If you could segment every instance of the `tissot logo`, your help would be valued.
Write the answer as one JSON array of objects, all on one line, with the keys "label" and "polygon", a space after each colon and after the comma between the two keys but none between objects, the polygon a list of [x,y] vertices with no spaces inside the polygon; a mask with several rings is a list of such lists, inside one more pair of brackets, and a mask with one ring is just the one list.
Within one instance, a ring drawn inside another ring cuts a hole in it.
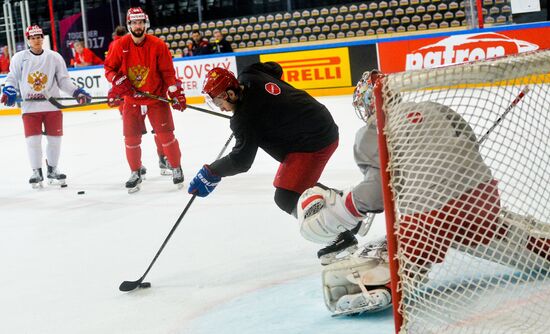
[{"label": "tissot logo", "polygon": [[488,33],[468,34],[448,37],[436,43],[419,48],[406,55],[406,70],[437,67],[490,58],[530,51],[539,49],[539,45],[516,39],[497,33],[490,32]]},{"label": "tissot logo", "polygon": [[299,81],[311,81],[340,79],[342,77],[341,70],[341,61],[340,57],[323,57],[321,58],[316,58],[293,60],[289,60],[279,61],[279,64],[283,67],[284,71],[283,80],[288,82]]}]

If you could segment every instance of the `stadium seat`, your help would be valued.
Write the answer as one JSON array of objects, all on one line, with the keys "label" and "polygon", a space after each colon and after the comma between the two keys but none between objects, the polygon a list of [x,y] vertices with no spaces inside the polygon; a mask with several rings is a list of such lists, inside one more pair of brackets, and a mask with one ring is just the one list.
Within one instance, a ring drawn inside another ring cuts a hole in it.
[{"label": "stadium seat", "polygon": [[232,20],[232,25],[236,27],[237,26],[241,24],[241,21],[238,19],[236,18]]},{"label": "stadium seat", "polygon": [[301,17],[301,13],[298,11],[294,11],[292,14],[292,18],[295,19],[300,19]]},{"label": "stadium seat", "polygon": [[389,3],[386,1],[380,1],[378,5],[378,8],[382,10],[384,10],[388,8],[389,8]]},{"label": "stadium seat", "polygon": [[277,30],[276,33],[276,37],[279,37],[280,38],[284,36],[284,31],[282,30]]},{"label": "stadium seat", "polygon": [[236,34],[237,32],[237,28],[233,26],[229,28],[229,34]]},{"label": "stadium seat", "polygon": [[290,20],[289,22],[289,26],[290,28],[294,28],[298,26],[297,21],[295,20]]},{"label": "stadium seat", "polygon": [[238,33],[240,34],[245,32],[245,28],[241,25],[242,26],[238,26],[237,29],[237,33]]},{"label": "stadium seat", "polygon": [[270,46],[272,45],[272,41],[270,39],[266,39],[263,43],[264,43],[264,46]]},{"label": "stadium seat", "polygon": [[177,30],[175,26],[170,26],[169,29],[169,33],[173,34],[177,32]]},{"label": "stadium seat", "polygon": [[397,8],[394,12],[395,16],[403,16],[405,14],[405,10],[402,8]]},{"label": "stadium seat", "polygon": [[262,25],[260,24],[255,24],[253,28],[253,31],[258,31],[262,30]]},{"label": "stadium seat", "polygon": [[186,44],[184,40],[180,40],[178,43],[178,47],[183,48],[187,45]]},{"label": "stadium seat", "polygon": [[241,17],[240,24],[241,25],[243,26],[249,24],[249,19],[247,17],[243,17],[242,19]]},{"label": "stadium seat", "polygon": [[460,21],[456,20],[452,20],[450,24],[451,27],[460,27],[461,23],[460,25]]},{"label": "stadium seat", "polygon": [[333,33],[329,33],[328,35],[327,33],[327,39],[329,40],[337,38],[335,37],[337,36]]},{"label": "stadium seat", "polygon": [[257,17],[253,16],[252,15],[249,19],[249,24],[256,24],[257,22]]},{"label": "stadium seat", "polygon": [[384,11],[384,16],[387,17],[393,17],[393,11],[392,9],[388,9]]},{"label": "stadium seat", "polygon": [[312,33],[317,34],[321,32],[321,27],[319,26],[314,26],[312,29]]},{"label": "stadium seat", "polygon": [[177,33],[175,34],[174,35],[174,40],[181,40],[181,34]]},{"label": "stadium seat", "polygon": [[300,43],[307,42],[308,40],[308,38],[307,37],[302,35],[302,36],[299,37],[299,41]]},{"label": "stadium seat", "polygon": [[359,11],[362,12],[367,11],[368,9],[368,5],[364,4],[366,3],[361,3],[359,6]]},{"label": "stadium seat", "polygon": [[378,10],[378,4],[375,2],[371,2],[368,7],[370,11],[374,11]]},{"label": "stadium seat", "polygon": [[257,22],[260,23],[265,23],[266,21],[266,17],[263,15],[259,15],[257,18]]},{"label": "stadium seat", "polygon": [[420,5],[416,7],[416,13],[419,14],[424,14],[426,11],[426,7],[422,5]]},{"label": "stadium seat", "polygon": [[292,18],[292,14],[287,12],[286,11],[283,15],[283,19],[286,20],[290,20]]},{"label": "stadium seat", "polygon": [[282,21],[280,24],[280,29],[285,29],[289,27],[287,26],[289,26],[287,21]]},{"label": "stadium seat", "polygon": [[315,41],[317,40],[317,36],[312,34],[313,35],[309,35],[308,37],[308,41]]},{"label": "stadium seat", "polygon": [[335,15],[338,14],[339,11],[337,7],[331,7],[329,10],[329,14],[331,15]]},{"label": "stadium seat", "polygon": [[255,42],[251,41],[249,41],[246,43],[246,47],[251,48],[249,47],[253,47],[255,46]]},{"label": "stadium seat", "polygon": [[252,32],[250,35],[250,40],[254,40],[253,41],[257,40],[259,36],[257,32]]},{"label": "stadium seat", "polygon": [[405,10],[405,14],[408,15],[414,15],[415,13],[416,12],[414,7],[407,7]]},{"label": "stadium seat", "polygon": [[282,21],[283,19],[283,15],[281,13],[277,13],[276,15],[275,13],[275,21]]},{"label": "stadium seat", "polygon": [[306,20],[302,19],[299,19],[297,22],[298,27],[302,27],[306,26]]},{"label": "stadium seat", "polygon": [[374,17],[378,19],[384,17],[384,12],[382,10],[378,10],[374,12]]},{"label": "stadium seat", "polygon": [[292,36],[290,39],[290,43],[297,43],[299,41],[297,37],[296,36]]},{"label": "stadium seat", "polygon": [[266,22],[269,22],[270,23],[275,21],[274,15],[270,14],[269,13],[266,17]]},{"label": "stadium seat", "polygon": [[454,17],[454,13],[450,11],[448,11],[444,13],[443,16],[445,20],[452,20]]},{"label": "stadium seat", "polygon": [[250,40],[250,34],[246,33],[244,33],[240,36],[242,37],[242,41],[246,41],[245,42]]},{"label": "stadium seat", "polygon": [[194,23],[193,25],[192,23],[192,30],[199,30],[200,28],[199,24],[198,23]]},{"label": "stadium seat", "polygon": [[376,31],[373,29],[371,28],[366,31],[367,36],[371,36],[376,34]]},{"label": "stadium seat", "polygon": [[349,29],[349,24],[347,23],[342,23],[340,26],[340,30],[345,32],[349,30],[350,28]]},{"label": "stadium seat", "polygon": [[305,35],[309,35],[313,32],[312,31],[311,27],[304,27],[303,30],[303,34]]},{"label": "stadium seat", "polygon": [[417,30],[427,30],[428,28],[426,24],[424,23],[420,23],[422,24],[419,24],[417,28],[419,29]]},{"label": "stadium seat", "polygon": [[237,34],[235,35],[234,36],[234,41],[238,42],[242,40],[242,35],[238,34]]},{"label": "stadium seat", "polygon": [[224,35],[227,35],[229,32],[228,28],[224,27],[225,28],[222,28],[220,32]]},{"label": "stadium seat", "polygon": [[295,35],[293,36],[298,36],[302,35],[303,30],[302,29],[298,27],[299,28],[295,28],[293,34]]},{"label": "stadium seat", "polygon": [[365,29],[369,28],[369,21],[361,21],[360,26],[361,29]]},{"label": "stadium seat", "polygon": [[389,26],[390,25],[390,21],[386,18],[382,18],[384,19],[380,20],[380,26],[385,28]]},{"label": "stadium seat", "polygon": [[[167,40],[166,39],[166,36],[164,35],[160,35],[159,38],[163,41]],[[167,43],[165,44],[168,44],[168,48],[169,46],[169,44]]]},{"label": "stadium seat", "polygon": [[409,1],[407,0],[400,0],[399,2],[399,6],[402,7],[404,7],[409,6]]},{"label": "stadium seat", "polygon": [[274,30],[279,29],[280,26],[278,22],[273,22],[271,25],[271,29]]},{"label": "stadium seat", "polygon": [[316,24],[321,25],[325,23],[326,21],[324,17],[318,17],[316,20]]},{"label": "stadium seat", "polygon": [[364,19],[364,14],[360,12],[358,13],[356,13],[354,17],[355,21],[359,21]]},{"label": "stadium seat", "polygon": [[437,11],[437,7],[433,4],[431,4],[427,6],[426,9],[427,12],[430,13]]},{"label": "stadium seat", "polygon": [[429,22],[428,28],[431,29],[438,29],[439,27],[439,25],[435,22],[431,22],[430,24]]},{"label": "stadium seat", "polygon": [[372,28],[376,28],[380,26],[380,22],[378,20],[374,19],[372,21],[371,19],[370,26]]},{"label": "stadium seat", "polygon": [[358,30],[356,33],[356,37],[364,37],[365,35],[365,31],[363,30]]},{"label": "stadium seat", "polygon": [[410,23],[411,22],[411,18],[407,16],[405,16],[401,18],[401,24],[405,26],[408,26]]},{"label": "stadium seat", "polygon": [[365,19],[368,20],[372,20],[374,17],[374,13],[370,11],[367,11],[365,14]]},{"label": "stadium seat", "polygon": [[304,18],[308,18],[312,15],[311,14],[309,10],[304,10],[303,12],[302,10],[301,17]]},{"label": "stadium seat", "polygon": [[443,29],[448,28],[449,28],[449,23],[444,21],[440,23],[439,24],[439,28]]},{"label": "stadium seat", "polygon": [[395,33],[395,28],[390,26],[391,27],[386,28],[386,32],[387,34],[391,33]]},{"label": "stadium seat", "polygon": [[[429,14],[424,14],[422,17],[422,21],[425,22],[429,23],[430,22],[432,21],[432,16]],[[415,21],[418,22],[420,21]],[[413,22],[415,22],[414,20]]]},{"label": "stadium seat", "polygon": [[264,23],[262,26],[262,30],[270,30],[271,28],[271,24],[269,23]]},{"label": "stadium seat", "polygon": [[238,48],[242,48],[240,49],[245,48],[246,48],[246,43],[241,41],[238,45]]},{"label": "stadium seat", "polygon": [[351,4],[348,9],[349,9],[350,14],[351,13],[354,13],[358,11],[358,6],[355,4]]},{"label": "stadium seat", "polygon": [[417,27],[415,25],[411,24],[407,26],[407,31],[411,32],[413,31],[417,31]]},{"label": "stadium seat", "polygon": [[320,40],[326,40],[327,38],[327,36],[325,34],[321,33],[322,34],[318,34],[317,39]]},{"label": "stadium seat", "polygon": [[231,46],[233,50],[238,49],[238,47],[239,47],[237,43],[231,43]]},{"label": "stadium seat", "polygon": [[[213,21],[209,21],[207,25],[209,29],[213,29],[216,28],[216,23]],[[220,21],[219,21],[217,22],[222,22]],[[223,26],[223,23],[222,24]]]},{"label": "stadium seat", "polygon": [[285,31],[285,35],[286,37],[290,37],[294,34],[293,33],[292,29],[286,29]]},{"label": "stadium seat", "polygon": [[311,12],[311,17],[314,18],[319,16],[320,14],[319,10],[317,9],[312,9]]},{"label": "stadium seat", "polygon": [[165,35],[169,33],[169,29],[167,27],[163,27],[162,30],[162,34]]},{"label": "stadium seat", "polygon": [[321,16],[325,16],[329,15],[329,10],[327,8],[324,8],[320,9],[320,14]]},{"label": "stadium seat", "polygon": [[309,18],[307,21],[307,25],[310,26],[314,26],[316,24],[316,20],[312,18]]},{"label": "stadium seat", "polygon": [[331,24],[331,29],[330,29],[332,32],[336,32],[340,30],[340,26],[337,24],[333,24],[332,26]]},{"label": "stadium seat", "polygon": [[443,14],[442,14],[439,12],[433,14],[433,19],[432,17],[433,21],[434,21],[438,22],[443,20]]},{"label": "stadium seat", "polygon": [[399,4],[397,0],[393,0],[389,1],[389,8],[394,9],[400,6],[399,5]]},{"label": "stadium seat", "polygon": [[400,19],[396,17],[393,17],[391,20],[391,24],[396,27],[400,24]]},{"label": "stadium seat", "polygon": [[263,41],[261,40],[256,40],[254,44],[255,47],[260,47],[264,45]]},{"label": "stadium seat", "polygon": [[160,28],[156,28],[154,31],[154,35],[158,36],[158,35],[162,34],[162,30]]},{"label": "stadium seat", "polygon": [[208,28],[207,24],[206,22],[202,22],[201,24],[200,22],[200,29],[203,30]]},{"label": "stadium seat", "polygon": [[245,26],[245,32],[249,32],[247,33],[254,31],[254,27],[252,25],[249,25]]},{"label": "stadium seat", "polygon": [[402,33],[406,32],[406,28],[402,25],[401,25],[396,28],[396,32],[401,33]]},{"label": "stadium seat", "polygon": [[187,32],[189,32],[193,30],[191,25],[190,24],[186,24],[184,27],[184,30]]},{"label": "stadium seat", "polygon": [[385,34],[385,29],[381,27],[376,29],[376,34],[379,35]]},{"label": "stadium seat", "polygon": [[271,38],[270,39],[275,37],[276,35],[274,30],[271,30],[267,32],[267,38]]}]

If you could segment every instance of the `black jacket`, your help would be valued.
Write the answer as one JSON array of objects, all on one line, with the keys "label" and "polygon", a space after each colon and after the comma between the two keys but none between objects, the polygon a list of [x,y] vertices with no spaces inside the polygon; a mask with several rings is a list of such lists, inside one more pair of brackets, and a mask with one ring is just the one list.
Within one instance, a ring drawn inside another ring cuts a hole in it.
[{"label": "black jacket", "polygon": [[233,52],[233,50],[230,43],[224,38],[223,39],[210,44],[211,50],[212,48],[212,53],[228,53]]},{"label": "black jacket", "polygon": [[230,121],[230,126],[236,138],[236,144],[228,155],[211,164],[211,170],[216,174],[223,177],[245,172],[250,168],[255,158],[258,148],[261,148],[279,162],[283,161],[287,154],[294,152],[316,152],[327,146],[338,139],[338,128],[327,108],[304,91],[295,88],[280,79],[282,75],[282,69],[279,64],[272,62],[266,63],[256,63],[245,67],[238,78],[244,89],[233,116]]}]

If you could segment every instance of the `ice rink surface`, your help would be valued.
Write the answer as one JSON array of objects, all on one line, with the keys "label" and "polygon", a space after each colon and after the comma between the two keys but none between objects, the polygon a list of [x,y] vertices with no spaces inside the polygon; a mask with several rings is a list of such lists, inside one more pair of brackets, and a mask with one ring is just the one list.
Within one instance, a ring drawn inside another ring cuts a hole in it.
[{"label": "ice rink surface", "polygon": [[[273,201],[273,178],[279,164],[260,150],[252,168],[248,173],[224,179],[212,195],[195,201],[146,279],[153,288],[125,293],[118,291],[118,285],[125,280],[136,280],[142,275],[190,198],[186,190],[189,181],[203,164],[212,162],[230,135],[229,125],[226,119],[190,110],[182,113],[174,111],[176,133],[182,152],[182,165],[186,179],[184,190],[177,190],[168,176],[160,176],[155,146],[151,133],[142,138],[143,163],[149,170],[140,192],[130,195],[123,186],[130,173],[125,159],[121,120],[117,110],[64,113],[64,136],[59,168],[68,176],[68,188],[46,186],[34,191],[27,182],[31,172],[27,155],[20,116],[0,116],[0,153],[2,157],[2,181],[0,185],[0,254],[2,269],[0,280],[0,333],[91,333],[179,333],[200,334],[237,333],[241,334],[302,333],[393,333],[392,310],[358,317],[331,318],[323,303],[319,263],[315,255],[319,246],[302,239],[295,219],[278,209]],[[362,177],[353,160],[352,149],[355,132],[363,123],[354,114],[350,96],[318,98],[331,111],[340,129],[340,145],[320,180],[330,186],[342,188],[356,184]],[[368,239],[384,234],[383,217],[378,215]]]}]

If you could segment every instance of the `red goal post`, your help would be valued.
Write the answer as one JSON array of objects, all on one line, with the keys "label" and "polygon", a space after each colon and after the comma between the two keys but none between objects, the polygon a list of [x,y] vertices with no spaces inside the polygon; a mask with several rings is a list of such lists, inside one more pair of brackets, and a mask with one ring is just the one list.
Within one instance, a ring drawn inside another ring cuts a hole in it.
[{"label": "red goal post", "polygon": [[452,66],[391,74],[381,77],[374,88],[390,264],[396,333],[541,333],[550,325],[550,149],[550,49]]}]

